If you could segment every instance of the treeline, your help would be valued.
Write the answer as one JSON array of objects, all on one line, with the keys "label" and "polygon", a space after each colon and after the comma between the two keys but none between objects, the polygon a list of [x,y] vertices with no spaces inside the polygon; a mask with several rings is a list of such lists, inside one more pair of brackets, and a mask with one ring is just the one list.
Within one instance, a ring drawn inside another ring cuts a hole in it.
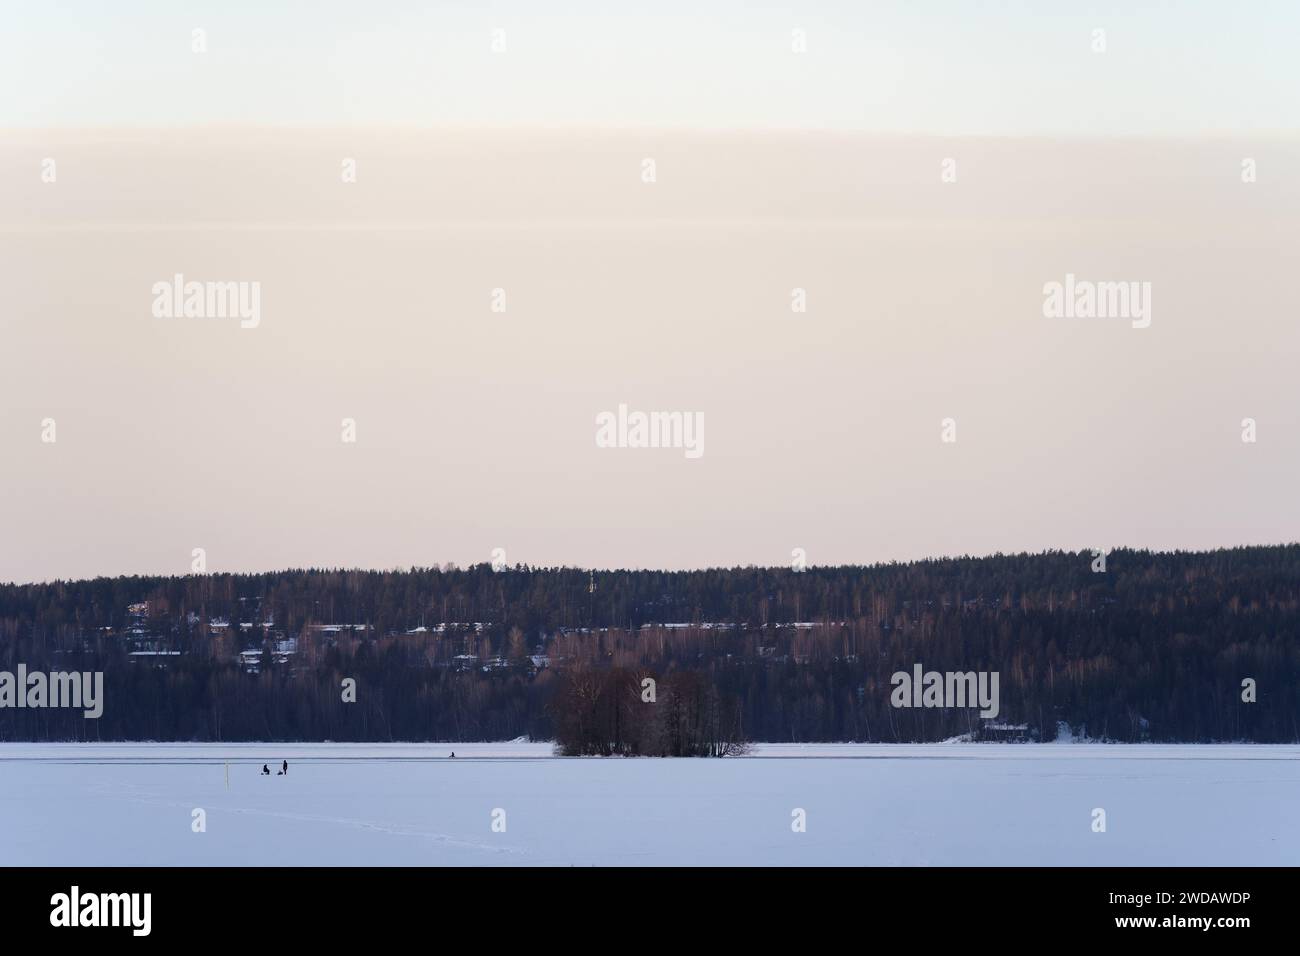
[{"label": "treeline", "polygon": [[[999,723],[1028,724],[1028,737],[1051,740],[1062,722],[1078,733],[1124,741],[1300,741],[1300,544],[1191,553],[1112,552],[1100,574],[1089,552],[948,559],[871,567],[747,568],[678,572],[473,567],[386,572],[316,570],[174,578],[139,577],[0,586],[0,669],[104,671],[106,708],[98,721],[67,711],[0,708],[0,739],[413,740],[564,739],[583,752],[664,752],[664,702],[704,700],[703,718],[683,718],[681,741],[921,741],[977,732],[985,724],[973,709],[893,708],[889,676],[921,662],[927,670],[996,671],[1001,675]],[[268,647],[278,636],[296,639],[296,651],[281,665],[268,652],[258,673],[247,673],[234,658],[242,649]],[[641,698],[608,692],[631,674],[658,682],[656,709],[624,711]],[[580,677],[605,688],[575,733],[575,688]],[[153,661],[129,656],[128,627],[177,655]],[[368,630],[330,633],[321,624],[365,624]],[[343,680],[356,681],[356,702],[342,701]],[[127,609],[147,601],[147,617]]]},{"label": "treeline", "polygon": [[550,704],[558,751],[565,756],[693,756],[718,757],[744,754],[749,748],[744,736],[739,698],[724,696],[705,674],[682,670],[660,681],[646,671],[617,668],[599,670],[579,667],[562,673]]},{"label": "treeline", "polygon": [[192,612],[202,619],[243,615],[256,605],[280,627],[295,633],[310,623],[368,623],[380,634],[414,627],[422,622],[481,622],[534,635],[564,628],[601,627],[635,628],[647,623],[723,621],[758,626],[799,621],[868,619],[879,623],[924,607],[958,606],[970,601],[1005,610],[1097,609],[1110,602],[1133,610],[1182,607],[1208,617],[1254,608],[1294,611],[1300,574],[1300,545],[1172,553],[1120,550],[1109,553],[1106,573],[1092,573],[1092,554],[1061,552],[939,559],[865,567],[743,568],[674,572],[646,570],[589,571],[569,568],[511,568],[496,572],[488,565],[385,571],[308,569],[244,575],[218,574],[165,577],[136,576],[22,585],[0,584],[0,623],[53,637],[100,627],[124,627],[130,604],[148,601],[153,612],[181,621]]}]

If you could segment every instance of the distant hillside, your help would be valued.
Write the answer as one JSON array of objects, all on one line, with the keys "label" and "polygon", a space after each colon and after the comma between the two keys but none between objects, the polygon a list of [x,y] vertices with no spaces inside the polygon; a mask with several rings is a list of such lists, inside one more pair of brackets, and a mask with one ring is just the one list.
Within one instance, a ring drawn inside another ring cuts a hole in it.
[{"label": "distant hillside", "polygon": [[[622,707],[637,714],[643,679],[707,688],[738,738],[774,741],[924,741],[957,736],[1053,739],[1062,721],[1078,734],[1121,741],[1300,741],[1300,544],[1191,553],[1110,552],[1102,572],[1089,552],[945,559],[870,567],[742,568],[681,572],[473,567],[392,571],[295,570],[262,574],[119,578],[0,587],[0,672],[103,671],[104,716],[86,721],[78,711],[0,706],[0,739],[337,740],[471,740],[554,737],[558,726],[598,711],[616,722]],[[970,707],[895,707],[891,674],[923,670],[998,672],[1001,699],[997,719],[983,719]],[[346,678],[355,680],[356,702],[342,701]],[[1254,702],[1243,701],[1243,681],[1253,681]]]}]

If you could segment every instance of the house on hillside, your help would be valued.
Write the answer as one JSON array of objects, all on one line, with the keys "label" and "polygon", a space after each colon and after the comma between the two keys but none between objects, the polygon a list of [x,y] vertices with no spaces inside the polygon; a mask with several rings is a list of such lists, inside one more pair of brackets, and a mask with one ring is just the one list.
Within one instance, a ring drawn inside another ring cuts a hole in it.
[{"label": "house on hillside", "polygon": [[1028,724],[1016,724],[1001,722],[982,722],[972,736],[973,740],[985,742],[1014,742],[1018,743],[1031,742],[1032,738]]}]

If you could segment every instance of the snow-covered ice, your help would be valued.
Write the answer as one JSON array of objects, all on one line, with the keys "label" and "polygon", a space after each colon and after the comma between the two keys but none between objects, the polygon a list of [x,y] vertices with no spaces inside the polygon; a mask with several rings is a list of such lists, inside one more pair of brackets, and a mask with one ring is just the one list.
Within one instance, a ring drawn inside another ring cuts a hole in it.
[{"label": "snow-covered ice", "polygon": [[[751,757],[716,759],[555,759],[548,744],[519,741],[495,744],[0,744],[0,861],[7,865],[674,865],[1297,865],[1300,860],[1300,747],[1252,745],[760,745]],[[1106,810],[1106,833],[1092,832],[1094,807]],[[791,830],[794,809],[806,810],[807,832]],[[193,809],[206,812],[206,832],[191,831]],[[505,810],[505,833],[491,829],[496,809]],[[274,776],[284,758],[291,764],[287,777]]]}]

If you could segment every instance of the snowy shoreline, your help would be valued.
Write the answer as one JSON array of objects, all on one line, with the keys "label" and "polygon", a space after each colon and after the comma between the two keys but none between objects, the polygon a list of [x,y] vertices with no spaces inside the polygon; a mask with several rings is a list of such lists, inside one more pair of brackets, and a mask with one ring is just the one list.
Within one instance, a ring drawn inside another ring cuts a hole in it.
[{"label": "snowy shoreline", "polygon": [[[567,758],[555,755],[552,741],[516,741],[500,742],[424,742],[358,743],[261,741],[257,742],[0,742],[0,761],[94,758],[110,761],[122,760],[261,761],[271,758],[310,761],[377,760],[443,760],[455,752],[456,759],[603,760],[595,757]],[[1239,760],[1244,759],[1300,760],[1300,744],[1213,743],[1209,744],[1125,743],[1074,741],[1066,743],[982,743],[960,742],[912,743],[754,743],[752,753],[736,759],[1009,759],[1078,758]]]}]

